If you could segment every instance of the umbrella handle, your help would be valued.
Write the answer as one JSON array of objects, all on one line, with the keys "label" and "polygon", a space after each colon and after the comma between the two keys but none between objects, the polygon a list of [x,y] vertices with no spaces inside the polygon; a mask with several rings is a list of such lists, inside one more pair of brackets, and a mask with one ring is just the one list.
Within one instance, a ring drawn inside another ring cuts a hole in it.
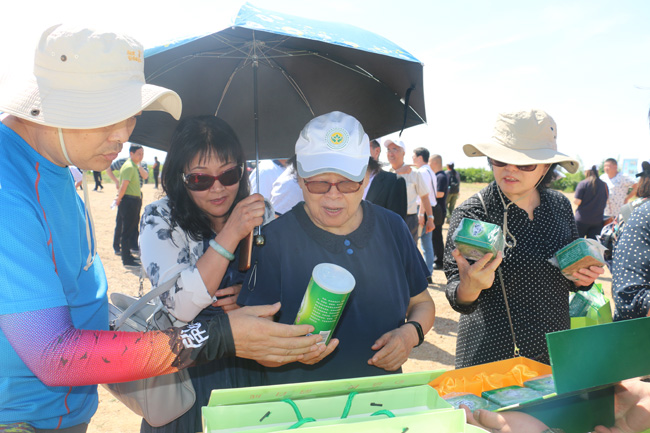
[{"label": "umbrella handle", "polygon": [[239,266],[238,268],[240,272],[244,272],[249,270],[251,266],[252,253],[253,239],[253,232],[249,232],[240,242],[239,248],[240,252],[239,261]]}]

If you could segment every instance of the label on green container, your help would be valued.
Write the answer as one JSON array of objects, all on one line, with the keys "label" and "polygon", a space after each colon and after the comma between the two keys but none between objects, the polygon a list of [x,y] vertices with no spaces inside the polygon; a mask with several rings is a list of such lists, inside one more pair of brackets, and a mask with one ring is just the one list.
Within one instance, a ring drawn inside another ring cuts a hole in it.
[{"label": "label on green container", "polygon": [[320,334],[323,338],[322,343],[328,344],[348,299],[355,285],[355,280],[351,273],[338,265],[327,263],[322,263],[315,266],[296,318],[293,324],[309,324],[315,327],[314,333]]},{"label": "label on green container", "polygon": [[454,241],[458,250],[465,258],[473,260],[478,260],[488,253],[493,253],[493,260],[499,251],[504,251],[505,241],[501,227],[497,225],[481,221],[463,217],[454,235]]}]

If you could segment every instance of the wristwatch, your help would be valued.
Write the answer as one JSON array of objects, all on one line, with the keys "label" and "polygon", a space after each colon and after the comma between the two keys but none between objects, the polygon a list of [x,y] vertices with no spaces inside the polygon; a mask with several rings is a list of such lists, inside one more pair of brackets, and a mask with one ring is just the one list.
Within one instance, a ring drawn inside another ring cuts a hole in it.
[{"label": "wristwatch", "polygon": [[417,347],[421,345],[424,341],[424,335],[422,327],[419,322],[415,321],[407,321],[406,324],[410,324],[414,326],[416,328],[418,335],[419,340],[418,344],[413,347]]}]

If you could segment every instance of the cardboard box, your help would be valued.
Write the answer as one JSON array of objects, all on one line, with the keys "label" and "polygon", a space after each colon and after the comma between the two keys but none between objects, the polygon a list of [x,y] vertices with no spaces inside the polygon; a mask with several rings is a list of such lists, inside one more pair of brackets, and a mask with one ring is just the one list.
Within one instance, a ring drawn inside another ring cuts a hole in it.
[{"label": "cardboard box", "polygon": [[442,397],[451,392],[469,392],[480,397],[482,392],[514,385],[522,386],[525,381],[544,375],[553,373],[551,367],[524,357],[519,357],[445,372],[433,379],[429,384],[439,392]]},{"label": "cardboard box", "polygon": [[[650,333],[650,317],[642,318],[550,333],[546,335],[551,363],[545,370],[540,368],[540,375],[552,371],[556,392],[540,398],[496,410],[498,411],[516,410],[532,415],[551,427],[560,428],[567,433],[583,433],[591,431],[597,425],[614,425],[614,386],[618,381],[650,374],[650,344],[642,344]],[[496,373],[502,374],[519,362],[532,365],[544,365],[525,358],[514,358],[507,360],[495,362],[447,372],[434,379],[429,385],[436,387],[444,385],[450,390],[449,384],[468,384],[468,391],[477,394],[478,389],[486,387],[485,382],[479,385],[474,379],[480,375],[488,378]],[[488,383],[494,389],[513,384],[506,381]]]},{"label": "cardboard box", "polygon": [[614,385],[620,381],[650,374],[650,344],[642,344],[650,333],[650,318],[636,319],[550,333],[546,335],[557,395],[552,394],[539,401],[535,401],[510,408],[507,410],[518,410],[535,416],[550,426],[561,428],[567,433],[581,433],[590,431],[598,424],[607,425],[614,425]]}]

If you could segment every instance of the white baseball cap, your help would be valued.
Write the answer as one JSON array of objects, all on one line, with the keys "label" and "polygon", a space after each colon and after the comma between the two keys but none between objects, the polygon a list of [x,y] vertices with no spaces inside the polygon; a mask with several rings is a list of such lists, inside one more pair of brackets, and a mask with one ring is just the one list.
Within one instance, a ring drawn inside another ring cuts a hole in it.
[{"label": "white baseball cap", "polygon": [[324,173],[336,173],[354,181],[361,181],[365,177],[370,156],[369,139],[362,126],[355,118],[342,112],[335,111],[317,117],[311,120],[302,130],[295,146],[298,173],[303,179]]},{"label": "white baseball cap", "polygon": [[182,106],[180,97],[174,91],[158,86],[146,84],[144,76],[144,52],[141,44],[128,36],[85,28],[57,25],[45,30],[35,51],[33,75],[17,77],[6,74],[0,78],[0,110],[35,123],[58,128],[79,129],[93,129],[118,123],[144,110],[168,111],[176,120],[180,117]]},{"label": "white baseball cap", "polygon": [[390,144],[394,144],[399,147],[406,151],[406,147],[404,142],[400,140],[398,141],[394,141],[389,139],[384,142],[384,146],[387,148],[388,148]]}]

